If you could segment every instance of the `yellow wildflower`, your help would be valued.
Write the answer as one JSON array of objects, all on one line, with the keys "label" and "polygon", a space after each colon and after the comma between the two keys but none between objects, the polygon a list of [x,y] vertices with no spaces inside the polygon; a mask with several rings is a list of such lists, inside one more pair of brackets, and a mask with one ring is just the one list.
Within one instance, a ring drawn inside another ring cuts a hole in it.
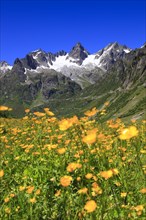
[{"label": "yellow wildflower", "polygon": [[93,183],[92,184],[92,190],[95,196],[97,194],[102,194],[102,190],[96,182],[95,182]]},{"label": "yellow wildflower", "polygon": [[106,106],[108,106],[110,102],[108,101],[103,104]]},{"label": "yellow wildflower", "polygon": [[45,111],[47,115],[52,116],[54,116],[54,113],[49,110],[49,108],[44,108],[44,112]]},{"label": "yellow wildflower", "polygon": [[91,173],[89,173],[85,175],[86,179],[91,179],[93,176],[93,174]]},{"label": "yellow wildflower", "polygon": [[121,195],[122,198],[127,196],[127,192],[122,192]]},{"label": "yellow wildflower", "polygon": [[36,190],[35,194],[38,195],[40,195],[40,191],[41,192],[39,188],[38,190]]},{"label": "yellow wildflower", "polygon": [[25,113],[29,113],[30,111],[30,109],[25,109]]},{"label": "yellow wildflower", "polygon": [[4,170],[0,170],[0,177],[3,177],[4,175]]},{"label": "yellow wildflower", "polygon": [[81,181],[81,177],[78,177],[76,178],[78,182]]},{"label": "yellow wildflower", "polygon": [[88,116],[89,117],[93,116],[99,111],[95,108],[97,107],[95,107],[90,110],[85,112],[84,115]]},{"label": "yellow wildflower", "polygon": [[72,177],[70,176],[66,176],[68,175],[61,177],[60,182],[61,185],[65,187],[69,186],[72,180]]},{"label": "yellow wildflower", "polygon": [[61,190],[57,190],[55,194],[56,198],[57,197],[61,195]]},{"label": "yellow wildflower", "polygon": [[146,188],[144,188],[139,191],[144,194],[146,193]]},{"label": "yellow wildflower", "polygon": [[33,198],[29,199],[30,203],[36,203],[36,200],[34,196]]},{"label": "yellow wildflower", "polygon": [[75,117],[63,119],[60,121],[59,122],[59,129],[63,131],[68,129],[69,128],[74,124],[78,124],[79,122],[78,118],[76,117],[78,116],[73,116]]},{"label": "yellow wildflower", "polygon": [[25,188],[25,186],[20,186],[19,189],[19,191],[23,191]]},{"label": "yellow wildflower", "polygon": [[88,190],[85,186],[84,188],[83,188],[79,190],[78,191],[79,194],[86,194]]},{"label": "yellow wildflower", "polygon": [[11,198],[15,197],[15,195],[16,194],[12,193],[10,195]]},{"label": "yellow wildflower", "polygon": [[87,130],[87,135],[82,138],[82,141],[87,144],[92,144],[96,142],[97,134],[96,136],[97,129],[93,129],[88,131]]},{"label": "yellow wildflower", "polygon": [[5,210],[6,213],[9,214],[10,214],[11,210],[10,208],[6,207]]},{"label": "yellow wildflower", "polygon": [[4,199],[5,204],[6,203],[9,202],[10,199],[8,197]]},{"label": "yellow wildflower", "polygon": [[64,154],[66,150],[66,148],[60,148],[56,150],[58,151],[57,152],[60,154]]},{"label": "yellow wildflower", "polygon": [[71,128],[72,124],[69,119],[62,119],[59,123],[59,129],[62,131],[67,130],[70,126]]},{"label": "yellow wildflower", "polygon": [[9,108],[6,106],[0,106],[0,111],[7,111]]},{"label": "yellow wildflower", "polygon": [[88,200],[84,207],[85,210],[89,213],[93,212],[97,207],[97,205],[95,201],[94,200],[90,200],[89,202]]},{"label": "yellow wildflower", "polygon": [[119,173],[118,169],[114,168],[115,169],[112,169],[113,174],[116,175]]},{"label": "yellow wildflower", "polygon": [[125,140],[129,139],[138,135],[138,131],[136,127],[135,126],[131,126],[128,128],[126,128],[120,132],[122,133],[119,135],[119,137],[121,140]]},{"label": "yellow wildflower", "polygon": [[113,176],[113,174],[112,170],[107,170],[109,171],[104,171],[100,172],[100,175],[107,180],[108,179]]},{"label": "yellow wildflower", "polygon": [[144,206],[143,205],[139,205],[133,208],[138,212],[138,211],[142,211],[144,208]]},{"label": "yellow wildflower", "polygon": [[75,169],[80,168],[81,168],[82,165],[78,163],[73,163],[75,162],[71,163],[67,166],[67,171],[69,172],[73,172]]},{"label": "yellow wildflower", "polygon": [[39,117],[41,117],[45,116],[45,113],[39,112],[34,112],[33,114]]},{"label": "yellow wildflower", "polygon": [[30,194],[31,194],[34,189],[34,186],[30,186],[28,187],[27,188],[27,193]]}]

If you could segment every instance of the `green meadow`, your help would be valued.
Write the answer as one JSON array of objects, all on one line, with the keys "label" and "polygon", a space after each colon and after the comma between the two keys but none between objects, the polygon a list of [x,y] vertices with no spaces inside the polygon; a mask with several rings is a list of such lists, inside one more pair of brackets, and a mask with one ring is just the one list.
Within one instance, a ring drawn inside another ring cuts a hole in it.
[{"label": "green meadow", "polygon": [[[53,113],[46,107],[43,112],[36,112],[32,113],[26,108],[26,116],[21,119],[7,118],[0,118],[0,132],[1,144],[0,149],[1,153],[0,182],[0,219],[3,220],[107,220],[127,220],[140,219],[144,220],[146,217],[146,175],[146,165],[145,120],[137,121],[132,119],[129,125],[125,125],[121,119],[109,120],[100,124],[102,117],[106,116],[107,102],[104,107],[101,111],[94,108],[89,111],[85,112],[83,116],[79,118],[75,116],[68,118],[57,119]],[[1,106],[1,111],[9,110],[7,107]]]}]

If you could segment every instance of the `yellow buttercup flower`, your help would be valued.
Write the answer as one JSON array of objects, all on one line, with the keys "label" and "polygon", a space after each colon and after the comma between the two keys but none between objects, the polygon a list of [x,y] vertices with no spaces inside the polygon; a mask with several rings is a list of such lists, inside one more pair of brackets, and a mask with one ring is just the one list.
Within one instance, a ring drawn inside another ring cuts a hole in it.
[{"label": "yellow buttercup flower", "polygon": [[102,190],[96,182],[92,183],[92,190],[94,195],[99,194],[97,195],[102,194]]},{"label": "yellow buttercup flower", "polygon": [[76,117],[78,116],[73,116],[75,117],[63,119],[60,121],[59,122],[59,129],[62,131],[66,130],[72,126],[74,124],[78,124],[79,122],[78,118]]},{"label": "yellow buttercup flower", "polygon": [[30,199],[29,198],[30,203],[36,203],[36,198],[35,197]]},{"label": "yellow buttercup flower", "polygon": [[93,174],[91,173],[89,173],[85,175],[86,179],[91,179],[93,176]]},{"label": "yellow buttercup flower", "polygon": [[66,176],[68,175],[61,177],[60,182],[61,185],[65,187],[69,186],[72,180],[72,177],[70,176]]},{"label": "yellow buttercup flower", "polygon": [[82,165],[78,163],[73,163],[75,162],[71,163],[67,166],[67,171],[69,172],[73,172],[75,169],[83,167],[82,166]]},{"label": "yellow buttercup flower", "polygon": [[9,108],[6,106],[0,106],[0,111],[8,111]]},{"label": "yellow buttercup flower", "polygon": [[41,192],[39,188],[38,190],[36,190],[35,194],[38,195],[40,195],[40,191]]},{"label": "yellow buttercup flower", "polygon": [[4,170],[0,170],[0,177],[3,177],[4,175]]},{"label": "yellow buttercup flower", "polygon": [[23,191],[25,188],[25,186],[20,186],[19,189],[19,191]]},{"label": "yellow buttercup flower", "polygon": [[57,152],[60,154],[64,154],[66,150],[66,148],[60,148],[56,150],[58,151]]},{"label": "yellow buttercup flower", "polygon": [[114,168],[115,169],[112,169],[113,174],[115,175],[119,174],[119,173],[118,169]]},{"label": "yellow buttercup flower", "polygon": [[11,198],[15,197],[15,195],[16,194],[12,193],[10,195]]},{"label": "yellow buttercup flower", "polygon": [[138,212],[138,211],[142,211],[144,208],[144,206],[143,205],[139,205],[133,208]]},{"label": "yellow buttercup flower", "polygon": [[146,188],[144,188],[139,191],[144,194],[146,193]]},{"label": "yellow buttercup flower", "polygon": [[117,175],[119,173],[118,169],[114,168],[115,169],[112,169],[105,171],[100,172],[100,176],[101,176],[106,179],[108,179],[112,177],[113,175]]},{"label": "yellow buttercup flower", "polygon": [[10,214],[11,210],[10,208],[6,207],[5,210],[6,213],[9,214]]},{"label": "yellow buttercup flower", "polygon": [[67,130],[70,126],[71,128],[72,124],[69,119],[62,119],[59,123],[59,129],[62,131]]},{"label": "yellow buttercup flower", "polygon": [[86,194],[88,191],[89,190],[85,187],[79,190],[78,191],[79,194]]},{"label": "yellow buttercup flower", "polygon": [[88,200],[84,207],[85,210],[89,213],[93,212],[93,210],[94,212],[97,207],[97,205],[95,201],[94,200],[90,200],[89,202]]},{"label": "yellow buttercup flower", "polygon": [[95,107],[90,110],[85,112],[84,115],[88,116],[89,117],[93,116],[99,111],[95,108],[97,107]]},{"label": "yellow buttercup flower", "polygon": [[34,112],[33,114],[39,117],[41,117],[45,116],[45,113],[39,112]]},{"label": "yellow buttercup flower", "polygon": [[6,203],[9,202],[10,199],[8,197],[4,199],[5,204]]},{"label": "yellow buttercup flower", "polygon": [[55,194],[56,198],[57,197],[61,195],[61,190],[57,190]]},{"label": "yellow buttercup flower", "polygon": [[135,126],[131,126],[122,130],[120,135],[119,136],[120,139],[123,140],[131,139],[133,137],[137,136],[139,132],[138,131],[136,127]]},{"label": "yellow buttercup flower", "polygon": [[107,170],[109,171],[104,171],[100,172],[100,175],[107,180],[108,179],[112,177],[113,175],[113,174],[112,170]]},{"label": "yellow buttercup flower", "polygon": [[108,106],[110,102],[108,101],[103,104],[106,106]]},{"label": "yellow buttercup flower", "polygon": [[81,177],[78,177],[76,178],[78,182],[81,181]]},{"label": "yellow buttercup flower", "polygon": [[31,194],[34,189],[34,186],[30,186],[28,187],[27,188],[27,193],[30,194]]},{"label": "yellow buttercup flower", "polygon": [[25,109],[25,113],[29,113],[30,111],[30,109]]},{"label": "yellow buttercup flower", "polygon": [[44,108],[44,112],[45,111],[47,115],[52,116],[54,116],[54,113],[49,110],[49,108]]},{"label": "yellow buttercup flower", "polygon": [[97,134],[96,135],[97,129],[93,129],[88,131],[87,130],[87,135],[82,138],[82,141],[87,144],[92,144],[96,142]]},{"label": "yellow buttercup flower", "polygon": [[122,192],[121,195],[122,199],[123,198],[127,196],[127,192]]}]

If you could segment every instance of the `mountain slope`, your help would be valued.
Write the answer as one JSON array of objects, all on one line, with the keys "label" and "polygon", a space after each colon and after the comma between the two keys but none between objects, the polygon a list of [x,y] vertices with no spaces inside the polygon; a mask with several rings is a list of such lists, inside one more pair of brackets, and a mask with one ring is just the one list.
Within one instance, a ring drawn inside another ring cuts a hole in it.
[{"label": "mountain slope", "polygon": [[106,47],[95,54],[91,54],[79,43],[74,46],[70,53],[68,53],[61,51],[55,54],[45,52],[40,49],[30,53],[24,58],[15,60],[13,68],[0,75],[0,104],[13,106],[15,115],[21,115],[26,107],[29,107],[33,110],[40,110],[47,106],[48,106],[59,116],[76,114],[80,115],[86,110],[95,106],[98,108],[102,108],[104,102],[109,100],[110,104],[107,108],[107,115],[103,117],[107,119],[111,117],[123,117],[127,116],[144,117],[145,87],[144,81],[146,74],[146,45],[139,49],[131,50],[125,46],[122,46],[117,43],[110,44]]},{"label": "mountain slope", "polygon": [[[100,109],[102,108],[104,103],[108,101],[110,103],[107,109],[107,115],[103,116],[103,120],[116,117],[126,118],[130,117],[137,118],[146,118],[146,111],[145,113],[146,106],[146,86],[145,82],[146,76],[146,47],[132,51],[126,55],[124,59],[119,60],[112,66],[104,77],[99,79],[98,82],[84,89],[77,95],[67,100],[64,100],[64,104],[59,100],[52,100],[48,105],[54,110],[57,115],[67,115],[69,116],[74,114],[81,115],[88,109],[90,109],[95,106]],[[46,106],[44,104],[41,109]]]}]

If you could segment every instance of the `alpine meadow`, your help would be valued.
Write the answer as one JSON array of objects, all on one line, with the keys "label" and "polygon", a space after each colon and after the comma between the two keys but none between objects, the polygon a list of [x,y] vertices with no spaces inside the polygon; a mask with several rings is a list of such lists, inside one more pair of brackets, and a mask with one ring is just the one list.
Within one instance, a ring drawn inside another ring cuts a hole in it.
[{"label": "alpine meadow", "polygon": [[0,0],[0,29],[1,33],[0,46],[0,220],[146,220],[146,59],[145,0],[20,0]]}]

